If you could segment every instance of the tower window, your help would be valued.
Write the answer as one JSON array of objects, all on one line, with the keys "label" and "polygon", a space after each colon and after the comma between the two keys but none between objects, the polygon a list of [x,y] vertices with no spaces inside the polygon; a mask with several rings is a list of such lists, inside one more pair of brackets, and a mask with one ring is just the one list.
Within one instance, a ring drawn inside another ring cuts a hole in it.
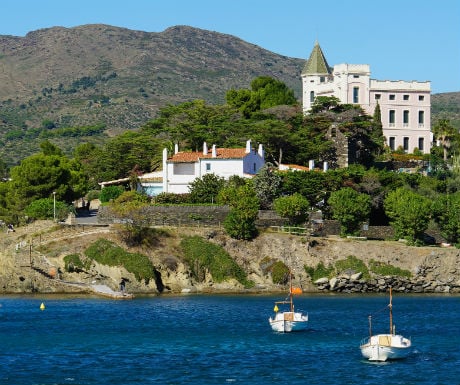
[{"label": "tower window", "polygon": [[375,100],[380,100],[381,98],[381,94],[375,94]]},{"label": "tower window", "polygon": [[324,83],[325,82],[325,78],[326,77],[322,76],[320,78],[320,83]]},{"label": "tower window", "polygon": [[418,99],[420,100],[418,101],[423,101],[424,99],[424,95],[419,95]]},{"label": "tower window", "polygon": [[353,103],[359,103],[359,87],[354,87],[353,90]]},{"label": "tower window", "polygon": [[314,91],[311,91],[310,94],[310,103],[313,103],[315,98],[315,95]]},{"label": "tower window", "polygon": [[424,111],[419,111],[418,114],[418,123],[420,124],[424,124]]}]

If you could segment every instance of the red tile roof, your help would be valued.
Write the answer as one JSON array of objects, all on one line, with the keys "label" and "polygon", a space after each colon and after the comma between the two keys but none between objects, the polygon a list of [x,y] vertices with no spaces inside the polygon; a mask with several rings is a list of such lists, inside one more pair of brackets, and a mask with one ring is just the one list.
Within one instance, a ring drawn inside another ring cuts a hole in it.
[{"label": "red tile roof", "polygon": [[179,152],[168,159],[168,161],[175,163],[188,163],[197,162],[199,159],[241,159],[248,155],[245,151],[245,148],[216,148],[216,157],[214,158],[212,156],[212,151],[210,148],[206,156],[201,152]]}]

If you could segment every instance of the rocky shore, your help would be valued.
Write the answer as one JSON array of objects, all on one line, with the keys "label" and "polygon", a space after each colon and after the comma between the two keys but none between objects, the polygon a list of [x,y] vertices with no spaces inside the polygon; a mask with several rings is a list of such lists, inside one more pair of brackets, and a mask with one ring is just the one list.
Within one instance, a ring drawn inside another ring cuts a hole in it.
[{"label": "rocky shore", "polygon": [[345,293],[369,293],[388,292],[391,287],[395,292],[410,293],[460,293],[460,280],[455,281],[443,282],[438,280],[432,281],[419,276],[413,279],[401,277],[387,276],[376,276],[368,280],[362,279],[362,273],[357,273],[350,276],[343,275],[338,277],[334,277],[330,279],[325,277],[319,279],[314,282],[318,290]]},{"label": "rocky shore", "polygon": [[[460,293],[460,250],[450,247],[413,247],[400,242],[343,239],[338,237],[309,237],[278,233],[262,232],[254,241],[240,241],[229,238],[222,230],[179,228],[170,228],[168,237],[158,241],[159,247],[132,251],[145,253],[151,259],[159,278],[146,283],[138,280],[121,266],[109,266],[95,264],[87,271],[70,273],[65,271],[63,257],[71,253],[83,253],[86,247],[99,238],[109,239],[122,245],[116,227],[59,227],[52,223],[35,223],[26,228],[18,228],[14,234],[0,234],[0,241],[3,247],[0,252],[0,293],[72,293],[95,294],[94,287],[102,284],[114,291],[119,290],[120,278],[128,278],[126,291],[136,294],[199,293],[252,293],[285,292],[287,287],[273,283],[271,273],[266,269],[267,261],[281,261],[291,268],[295,276],[295,284],[301,286],[304,292],[370,293],[388,291],[390,286],[399,293]],[[245,288],[235,280],[216,283],[210,273],[197,283],[180,253],[179,242],[185,234],[198,235],[220,246],[243,268],[254,285],[251,289]],[[329,275],[313,280],[306,270],[316,268],[319,264],[335,267],[352,255],[366,267],[365,275],[358,269],[335,270],[335,276]],[[393,275],[389,276],[376,274],[367,268],[377,262],[406,272],[404,276]]]}]

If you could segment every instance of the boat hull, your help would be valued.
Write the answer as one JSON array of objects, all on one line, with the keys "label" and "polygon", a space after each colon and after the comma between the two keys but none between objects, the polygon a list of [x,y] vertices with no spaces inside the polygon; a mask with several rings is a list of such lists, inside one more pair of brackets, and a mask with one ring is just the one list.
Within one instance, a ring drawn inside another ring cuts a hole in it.
[{"label": "boat hull", "polygon": [[294,312],[281,312],[276,314],[274,318],[270,317],[269,320],[270,325],[273,331],[282,333],[289,332],[302,331],[308,328],[308,315],[303,315],[302,313]]},{"label": "boat hull", "polygon": [[363,357],[371,361],[382,361],[402,359],[408,356],[411,350],[411,341],[408,339],[400,335],[383,334],[379,335],[376,335],[369,338],[362,343],[360,347]]}]

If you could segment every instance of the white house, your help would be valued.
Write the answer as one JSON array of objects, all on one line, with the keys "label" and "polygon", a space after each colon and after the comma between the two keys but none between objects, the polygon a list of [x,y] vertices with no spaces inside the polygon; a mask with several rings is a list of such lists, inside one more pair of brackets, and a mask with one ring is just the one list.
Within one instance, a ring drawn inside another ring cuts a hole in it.
[{"label": "white house", "polygon": [[209,151],[207,144],[203,143],[203,152],[180,152],[176,143],[174,153],[170,158],[166,147],[163,151],[163,192],[176,193],[189,193],[189,184],[197,178],[201,178],[208,173],[213,173],[226,179],[234,175],[242,177],[253,177],[265,163],[263,146],[260,143],[257,151],[251,147],[251,141],[247,140],[245,148],[217,148],[214,144]]},{"label": "white house", "polygon": [[366,64],[338,64],[331,68],[328,63],[317,41],[302,72],[303,110],[307,114],[317,96],[336,96],[343,104],[359,104],[370,116],[374,113],[376,105],[380,104],[383,131],[387,144],[393,151],[401,147],[410,154],[416,149],[429,154],[432,141],[430,114],[431,110],[431,93],[430,82],[407,81],[375,80],[370,78],[370,66]]}]

